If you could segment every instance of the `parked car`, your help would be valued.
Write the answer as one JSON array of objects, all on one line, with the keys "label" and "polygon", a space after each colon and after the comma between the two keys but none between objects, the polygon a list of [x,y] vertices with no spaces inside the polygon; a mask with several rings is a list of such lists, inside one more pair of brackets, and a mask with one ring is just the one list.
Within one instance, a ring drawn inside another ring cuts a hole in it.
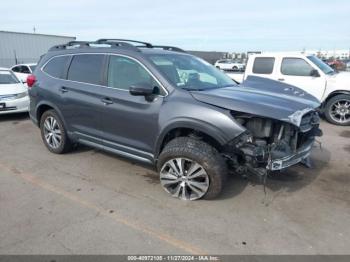
[{"label": "parked car", "polygon": [[309,155],[316,136],[321,135],[318,113],[314,110],[320,105],[316,99],[307,94],[291,92],[289,88],[282,88],[284,95],[280,94],[281,87],[276,85],[274,81],[250,79],[252,86],[238,86],[222,72],[203,60],[188,54],[176,47],[159,46],[132,40],[110,40],[103,39],[93,42],[73,42],[51,48],[40,61],[34,75],[30,75],[27,80],[30,97],[30,117],[40,127],[42,139],[49,151],[59,154],[69,151],[75,143],[79,143],[105,150],[132,159],[155,165],[159,173],[161,184],[166,191],[175,197],[187,200],[195,200],[203,197],[208,199],[216,197],[224,186],[228,168],[237,173],[249,172],[260,175],[267,174],[267,170],[281,170],[305,160]]},{"label": "parked car", "polygon": [[324,113],[327,120],[332,123],[338,125],[350,125],[350,72],[338,72],[334,70],[315,56],[299,54],[291,55],[283,54],[265,54],[253,55],[249,58],[245,72],[241,74],[230,74],[230,77],[237,82],[241,83],[250,76],[258,76],[274,80],[296,86],[309,93],[319,100],[321,104],[320,108]]},{"label": "parked car", "polygon": [[225,70],[242,71],[244,70],[245,66],[243,63],[238,63],[240,62],[230,59],[220,59],[222,60],[218,60],[215,64],[215,67],[219,69]]},{"label": "parked car", "polygon": [[24,112],[28,112],[29,104],[29,98],[27,89],[12,72],[11,70],[4,68],[0,68],[0,114],[17,113]]},{"label": "parked car", "polygon": [[12,72],[23,82],[26,82],[28,75],[32,74],[34,71],[36,67],[36,63],[30,63],[26,64],[19,64],[12,67],[11,68]]},{"label": "parked car", "polygon": [[346,65],[343,61],[335,59],[331,60],[328,60],[326,63],[333,69],[337,71],[342,71],[346,70]]}]

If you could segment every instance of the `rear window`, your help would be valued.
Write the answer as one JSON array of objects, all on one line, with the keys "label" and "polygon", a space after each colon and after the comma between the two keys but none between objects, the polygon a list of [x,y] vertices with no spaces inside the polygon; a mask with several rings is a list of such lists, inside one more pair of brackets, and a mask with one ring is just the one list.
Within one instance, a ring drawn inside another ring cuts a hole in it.
[{"label": "rear window", "polygon": [[93,84],[100,85],[102,76],[102,70],[104,58],[104,54],[85,54],[83,55],[76,55],[74,56],[68,71],[68,80],[76,81],[80,82]]},{"label": "rear window", "polygon": [[64,79],[65,77],[64,75],[65,69],[67,65],[70,58],[70,56],[58,56],[60,57],[55,57],[50,60],[45,66],[43,70],[45,72],[51,76],[57,78]]},{"label": "rear window", "polygon": [[256,59],[255,57],[253,68],[253,73],[258,74],[271,74],[273,71],[274,64],[275,60],[275,58],[271,57],[257,57]]}]

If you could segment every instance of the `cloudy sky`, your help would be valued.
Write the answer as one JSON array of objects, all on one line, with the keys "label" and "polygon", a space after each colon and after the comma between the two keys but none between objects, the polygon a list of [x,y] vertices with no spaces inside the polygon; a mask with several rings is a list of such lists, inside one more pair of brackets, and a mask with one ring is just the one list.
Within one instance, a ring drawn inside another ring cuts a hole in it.
[{"label": "cloudy sky", "polygon": [[37,33],[75,36],[80,40],[93,40],[104,37],[138,39],[154,43],[174,45],[187,49],[198,50],[239,51],[259,50],[266,51],[283,51],[309,49],[323,50],[328,49],[350,49],[350,0],[243,0],[239,1],[227,0],[148,0],[144,1],[138,0],[61,0],[57,1],[41,0],[20,1],[2,0],[0,7],[0,30],[27,32],[32,32],[35,25]]}]

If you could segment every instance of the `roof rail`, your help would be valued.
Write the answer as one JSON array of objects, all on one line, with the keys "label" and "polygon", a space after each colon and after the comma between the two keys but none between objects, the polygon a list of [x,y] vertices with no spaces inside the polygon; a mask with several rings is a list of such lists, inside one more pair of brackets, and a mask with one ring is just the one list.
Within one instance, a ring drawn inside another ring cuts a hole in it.
[{"label": "roof rail", "polygon": [[[123,39],[99,39],[95,42],[99,43],[114,42],[124,42],[128,43],[126,42],[141,44],[145,46],[145,47],[152,48],[153,46],[152,44],[145,42],[135,40]],[[138,47],[137,45],[136,47]]]},{"label": "roof rail", "polygon": [[180,48],[172,46],[154,45],[156,46],[153,46],[153,48],[158,48],[169,51],[173,51],[186,53],[186,51]]},{"label": "roof rail", "polygon": [[[169,46],[155,45],[154,47],[152,44],[145,42],[135,40],[123,39],[114,39],[102,38],[104,39],[99,39],[95,41],[71,41],[65,44],[57,45],[50,48],[49,51],[67,49],[71,47],[74,48],[82,48],[91,47],[94,45],[109,45],[110,48],[115,48],[122,47],[132,49],[135,51],[140,51],[139,47],[140,48],[159,48],[164,50],[180,52],[185,52],[183,53],[187,52],[177,47]],[[130,43],[135,43],[138,45],[134,45]]]}]

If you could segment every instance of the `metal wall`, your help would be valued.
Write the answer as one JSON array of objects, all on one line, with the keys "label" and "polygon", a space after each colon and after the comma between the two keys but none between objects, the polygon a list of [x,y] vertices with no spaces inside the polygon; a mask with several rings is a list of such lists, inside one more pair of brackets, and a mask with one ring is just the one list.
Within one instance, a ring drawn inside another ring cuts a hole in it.
[{"label": "metal wall", "polygon": [[47,52],[48,49],[53,46],[58,44],[62,44],[76,39],[75,37],[71,37],[39,34],[23,33],[14,32],[0,31],[0,67],[10,67],[16,64],[21,63],[33,63],[37,62],[41,55]]}]

